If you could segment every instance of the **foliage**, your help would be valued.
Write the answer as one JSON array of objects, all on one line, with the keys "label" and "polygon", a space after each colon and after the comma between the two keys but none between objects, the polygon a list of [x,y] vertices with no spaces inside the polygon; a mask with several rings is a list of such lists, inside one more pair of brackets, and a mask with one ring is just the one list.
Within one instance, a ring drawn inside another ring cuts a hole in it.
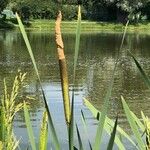
[{"label": "foliage", "polygon": [[[83,19],[87,19],[101,21],[117,21],[121,22],[125,21],[128,17],[129,14],[132,13],[132,19],[136,22],[138,22],[138,20],[142,19],[143,16],[147,16],[147,20],[148,19],[150,18],[150,14],[149,12],[150,8],[150,4],[149,0],[97,0],[80,0],[82,1],[78,3],[82,3],[82,8],[83,12],[82,13]],[[63,14],[63,19],[66,20],[72,20],[76,18],[77,5],[77,1],[71,1],[65,0],[61,1],[57,0],[42,0],[44,1],[38,0],[10,0],[8,5],[10,9],[11,9],[15,12],[16,11],[20,12],[21,16],[25,19],[31,17],[29,18],[38,19],[55,19],[56,13],[57,15],[57,10],[62,10]],[[8,2],[8,0],[6,1],[2,0],[1,3],[3,3],[3,7],[4,9]]]},{"label": "foliage", "polygon": [[[16,15],[20,29],[26,45],[27,47],[27,49],[28,51],[33,64],[34,69],[38,79],[42,93],[44,105],[45,105],[45,108],[47,112],[48,116],[49,127],[52,135],[52,139],[55,147],[56,149],[60,149],[60,147],[56,133],[52,119],[51,114],[49,110],[48,105],[44,91],[42,85],[39,73],[34,57],[32,49],[26,33],[25,30],[25,29],[20,18],[16,12]],[[28,114],[27,112],[27,116],[29,116]],[[28,117],[27,118],[29,121]]]},{"label": "foliage", "polygon": [[43,115],[43,119],[42,120],[40,134],[39,139],[40,137],[39,142],[39,149],[42,150],[46,150],[47,148],[48,134],[48,116],[46,111],[44,111]]},{"label": "foliage", "polygon": [[4,92],[1,99],[0,108],[0,147],[3,147],[3,149],[8,150],[14,150],[18,147],[19,141],[16,140],[14,135],[13,132],[13,120],[15,115],[18,111],[22,109],[23,105],[23,103],[21,102],[17,102],[17,98],[18,98],[19,91],[22,86],[23,85],[26,74],[27,73],[23,74],[20,71],[16,77],[15,76],[14,82],[12,87],[11,92],[9,92],[7,87],[5,79],[4,80]]},{"label": "foliage", "polygon": [[[1,101],[0,112],[0,123],[1,121],[0,128],[0,148],[8,150],[15,149],[18,145],[19,141],[14,138],[12,124],[15,113],[19,111],[24,106],[24,114],[32,149],[35,150],[37,149],[36,143],[35,141],[29,114],[28,107],[24,101],[24,105],[21,103],[16,103],[16,99],[18,95],[18,92],[24,80],[26,74],[19,73],[19,75],[15,78],[14,83],[11,94],[8,94],[8,92],[5,80],[4,81],[4,94]],[[112,78],[104,100],[104,106],[101,113],[98,111],[86,101],[87,106],[90,108],[99,121],[93,148],[95,150],[100,148],[103,130],[106,129],[107,133],[111,135],[108,145],[108,150],[112,149],[115,142],[120,149],[124,150],[125,148],[121,141],[118,137],[116,133],[119,132],[123,135],[135,146],[136,145],[132,140],[118,125],[118,117],[116,117],[116,121],[115,123],[107,117],[107,113],[109,106],[109,101],[113,87],[114,76],[117,64],[116,62],[114,69]],[[17,14],[17,19],[26,45],[29,53],[36,73],[39,81],[45,106],[45,111],[43,115],[43,120],[42,120],[39,145],[39,149],[43,150],[47,148],[48,128],[48,123],[51,130],[52,134],[53,143],[56,149],[60,150],[60,147],[58,139],[52,119],[48,106],[44,91],[42,86],[39,73],[29,41],[22,23],[18,15]],[[122,101],[123,107],[129,123],[134,134],[136,139],[137,145],[140,149],[145,149],[145,147],[149,148],[150,144],[150,137],[149,120],[142,112],[142,117],[144,121],[143,125],[140,120],[131,112],[128,106],[123,97],[122,96]],[[78,149],[74,147],[74,98],[75,100],[74,93],[74,88],[73,86],[72,98],[72,102],[71,113],[70,111],[67,113],[70,118],[66,122],[68,127],[69,150]],[[76,71],[77,60],[80,41],[81,21],[81,15],[80,8],[79,6],[78,17],[78,21],[76,34],[75,55],[74,60],[74,64],[73,83],[75,83]],[[134,56],[130,52],[130,54],[138,68],[144,80],[148,87],[150,87],[149,79]],[[84,149],[78,126],[76,124],[77,135],[79,143],[79,148],[82,150]],[[141,136],[139,130],[139,126],[142,131],[146,130],[145,131],[146,137],[146,146]],[[56,29],[56,42],[58,39],[57,35],[61,37],[60,26],[57,28],[57,25],[56,28],[58,31]],[[120,49],[122,49],[124,39],[126,32],[127,26],[129,22],[128,21],[124,32]],[[60,41],[61,44],[57,43],[59,53],[63,48],[63,44],[61,40]],[[69,108],[71,106],[67,105],[65,109]],[[85,118],[84,121],[84,125],[86,128]],[[62,76],[62,85],[64,79]],[[64,69],[63,67],[59,69]],[[64,60],[64,53],[63,58]],[[67,83],[69,82],[64,82]],[[59,24],[60,25],[60,21]]]},{"label": "foliage", "polygon": [[77,13],[77,6],[71,5],[63,5],[62,8],[63,19],[66,20],[72,20],[76,18],[76,13],[77,15],[76,11]]},{"label": "foliage", "polygon": [[0,0],[0,14],[7,5],[9,1],[10,0]]}]

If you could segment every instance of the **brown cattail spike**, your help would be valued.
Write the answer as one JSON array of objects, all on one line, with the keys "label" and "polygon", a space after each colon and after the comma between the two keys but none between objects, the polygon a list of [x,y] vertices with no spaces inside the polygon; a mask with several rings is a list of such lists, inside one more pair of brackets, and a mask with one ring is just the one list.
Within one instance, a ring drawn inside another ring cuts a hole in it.
[{"label": "brown cattail spike", "polygon": [[58,14],[55,26],[55,33],[57,49],[59,62],[60,74],[61,80],[62,92],[64,105],[64,109],[66,121],[67,124],[71,123],[70,122],[70,104],[69,89],[68,76],[67,72],[67,68],[64,52],[64,47],[61,34],[61,26],[60,28],[62,17],[61,13],[59,10],[59,14]]}]

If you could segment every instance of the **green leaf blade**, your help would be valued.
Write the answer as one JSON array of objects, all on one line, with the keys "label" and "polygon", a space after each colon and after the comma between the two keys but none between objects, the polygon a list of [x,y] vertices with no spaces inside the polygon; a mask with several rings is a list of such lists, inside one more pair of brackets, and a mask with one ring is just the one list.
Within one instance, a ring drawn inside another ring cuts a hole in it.
[{"label": "green leaf blade", "polygon": [[79,5],[78,10],[78,18],[77,22],[76,35],[75,49],[74,60],[74,64],[73,69],[74,67],[73,74],[73,85],[72,96],[71,111],[71,116],[70,123],[68,127],[69,141],[69,150],[74,150],[74,88],[76,73],[76,69],[78,56],[79,50],[80,41],[81,27],[81,8]]},{"label": "green leaf blade", "polygon": [[[89,109],[94,117],[95,118],[97,118],[97,114],[99,114],[101,117],[101,112],[96,109],[88,100],[84,98],[84,102],[85,106]],[[132,143],[132,145],[136,146],[136,145],[132,139],[130,137],[121,127],[117,126],[117,131],[128,140]],[[107,125],[104,126],[107,133],[110,134],[110,125],[113,126],[114,126],[114,121],[107,117],[106,116],[106,120],[105,124]],[[116,144],[118,143],[117,141]],[[122,147],[121,149],[123,149]]]},{"label": "green leaf blade", "polygon": [[118,121],[118,117],[117,115],[116,120],[114,126],[113,131],[110,138],[107,148],[107,150],[112,150],[114,145],[114,142],[116,134]]},{"label": "green leaf blade", "polygon": [[140,64],[135,57],[130,51],[128,51],[131,56],[133,59],[141,75],[141,77],[142,77],[144,82],[149,89],[150,89],[150,80],[148,76],[147,76],[145,72],[142,68]]},{"label": "green leaf blade", "polygon": [[31,46],[26,33],[24,27],[20,18],[16,12],[16,15],[19,26],[21,32],[26,45],[28,51],[34,67],[34,69],[38,78],[40,85],[41,89],[44,102],[45,106],[48,116],[48,120],[50,129],[52,136],[53,143],[55,147],[55,149],[60,150],[60,146],[56,133],[52,119],[51,114],[49,110],[49,109],[46,98],[41,82],[40,76],[38,70],[35,59],[33,53]]},{"label": "green leaf blade", "polygon": [[109,100],[111,96],[111,92],[113,87],[114,77],[114,72],[113,74],[113,78],[111,82],[109,87],[108,88],[106,95],[104,99],[104,104],[102,110],[101,116],[99,121],[97,130],[94,144],[93,149],[95,150],[99,150],[100,148],[101,141],[102,139],[102,135],[104,127],[105,121],[106,121],[106,117],[109,105]]},{"label": "green leaf blade", "polygon": [[51,135],[52,139],[52,140],[56,150],[60,150],[60,146],[56,132],[52,119],[51,113],[50,113],[48,105],[46,99],[45,94],[42,88],[42,93],[45,105],[46,111],[47,111],[48,119],[49,126],[51,133],[52,137]]},{"label": "green leaf blade", "polygon": [[33,132],[30,119],[29,112],[26,104],[24,101],[24,111],[25,121],[27,128],[29,139],[31,144],[32,150],[36,150],[36,146]]},{"label": "green leaf blade", "polygon": [[75,81],[75,77],[76,71],[77,62],[79,51],[80,42],[81,30],[81,7],[79,4],[78,9],[78,18],[77,22],[76,35],[75,47],[74,62],[74,77],[73,81]]},{"label": "green leaf blade", "polygon": [[17,13],[16,12],[16,16],[20,29],[21,32],[24,40],[27,48],[32,61],[35,71],[40,82],[41,84],[41,82],[38,70],[35,60],[32,50],[31,46],[29,41],[25,30],[21,20]]},{"label": "green leaf blade", "polygon": [[46,150],[47,148],[48,134],[48,116],[46,110],[43,114],[42,124],[41,125],[40,135],[39,138],[40,136],[39,145],[39,149],[42,150]]},{"label": "green leaf blade", "polygon": [[137,124],[136,123],[133,117],[132,116],[131,112],[128,106],[123,97],[121,97],[124,110],[129,123],[134,134],[137,141],[138,145],[141,150],[145,149],[144,144],[144,143],[140,134],[138,130]]},{"label": "green leaf blade", "polygon": [[77,125],[76,123],[76,128],[77,134],[79,145],[79,150],[84,150],[81,138],[79,130]]}]

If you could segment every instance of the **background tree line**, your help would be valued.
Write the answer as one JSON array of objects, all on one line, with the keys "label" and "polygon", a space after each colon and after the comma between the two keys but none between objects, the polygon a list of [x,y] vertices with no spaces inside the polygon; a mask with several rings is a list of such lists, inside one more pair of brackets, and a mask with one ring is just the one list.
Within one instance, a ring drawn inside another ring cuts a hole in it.
[{"label": "background tree line", "polygon": [[76,19],[77,4],[78,6],[79,2],[82,6],[82,15],[83,19],[89,20],[100,21],[109,21],[124,22],[129,18],[137,22],[140,20],[150,20],[150,0],[0,0],[0,11],[1,13],[3,9],[7,7],[7,8],[12,10],[15,12],[17,11],[22,17],[22,18],[26,20],[30,18],[37,19],[55,19],[57,13],[59,9],[61,9],[63,13],[63,18],[66,20],[71,20]]}]

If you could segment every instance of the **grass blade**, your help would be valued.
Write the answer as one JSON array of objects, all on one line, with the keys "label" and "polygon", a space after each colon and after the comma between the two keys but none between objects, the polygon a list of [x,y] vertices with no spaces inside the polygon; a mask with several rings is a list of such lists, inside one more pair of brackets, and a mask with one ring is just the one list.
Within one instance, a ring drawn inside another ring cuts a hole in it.
[{"label": "grass blade", "polygon": [[28,38],[23,25],[22,22],[17,13],[16,14],[17,19],[22,35],[24,40],[29,53],[34,67],[36,73],[39,80],[40,82],[40,78],[37,67],[34,56],[32,50],[31,46],[29,42]]},{"label": "grass blade", "polygon": [[[90,110],[94,117],[94,118],[98,118],[97,117],[99,113],[99,116],[101,116],[101,112],[96,109],[88,100],[84,98],[84,103],[86,107]],[[117,131],[123,136],[127,139],[135,146],[136,146],[136,145],[132,139],[130,137],[123,129],[118,126],[117,127]],[[106,117],[106,124],[108,124],[112,126],[113,128],[114,124],[114,123],[110,118]],[[104,130],[108,131],[109,134],[110,129],[109,131],[109,128]]]},{"label": "grass blade", "polygon": [[34,57],[31,47],[30,43],[27,36],[23,25],[20,18],[19,17],[17,13],[16,14],[17,19],[20,29],[20,30],[23,36],[23,38],[27,47],[27,49],[31,58],[35,71],[39,81],[42,92],[42,94],[46,110],[48,115],[48,119],[51,133],[52,134],[52,138],[55,148],[58,150],[60,149],[60,147],[56,133],[53,123],[52,119],[48,106],[45,95],[44,90],[43,90],[40,77],[37,67]]},{"label": "grass blade", "polygon": [[99,121],[97,130],[94,144],[93,149],[95,150],[99,150],[100,148],[101,141],[102,137],[103,130],[105,122],[105,120],[107,113],[109,105],[109,100],[111,96],[111,92],[113,87],[114,78],[114,74],[113,72],[113,77],[109,87],[108,88],[106,95],[104,99],[104,103],[100,119],[100,121]]},{"label": "grass blade", "polygon": [[45,104],[45,107],[47,112],[48,118],[49,126],[52,136],[51,137],[53,141],[53,143],[55,147],[56,150],[60,150],[60,146],[56,133],[54,125],[52,119],[48,106],[45,95],[43,90],[42,88],[42,93]]},{"label": "grass blade", "polygon": [[121,44],[120,47],[120,51],[123,47],[123,45],[127,31],[127,30],[129,23],[129,19],[126,23],[124,31],[122,38]]},{"label": "grass blade", "polygon": [[149,131],[150,127],[149,126],[150,122],[149,118],[147,116],[146,117],[142,111],[141,110],[141,114],[145,127],[145,131],[144,132],[146,136],[146,140],[145,138],[146,144],[146,150],[149,150],[150,148],[150,129]]},{"label": "grass blade", "polygon": [[29,139],[31,144],[32,150],[36,150],[36,146],[33,132],[30,120],[30,118],[27,106],[25,102],[24,103],[24,110],[25,122],[27,126],[28,136],[29,134]]},{"label": "grass blade", "polygon": [[111,96],[111,92],[113,87],[114,79],[115,72],[116,70],[119,57],[119,53],[123,46],[124,41],[127,30],[127,29],[129,22],[130,21],[127,21],[123,35],[121,43],[117,57],[115,65],[113,70],[112,79],[108,88],[107,91],[106,95],[104,99],[104,104],[101,115],[100,120],[99,122],[97,131],[95,140],[94,147],[95,150],[99,150],[100,149],[100,145],[102,137],[102,134],[104,126],[107,113],[109,105],[109,100]]},{"label": "grass blade", "polygon": [[131,56],[133,59],[137,67],[138,68],[141,75],[145,83],[150,90],[150,80],[146,74],[137,60],[134,56],[130,51],[128,51]]},{"label": "grass blade", "polygon": [[138,130],[138,128],[134,119],[132,116],[131,112],[128,106],[123,97],[121,97],[124,110],[129,123],[134,134],[139,147],[141,150],[145,149],[144,144],[144,143]]},{"label": "grass blade", "polygon": [[80,42],[80,38],[81,24],[81,8],[79,5],[78,10],[78,18],[77,23],[76,36],[75,51],[74,59],[74,63],[73,78],[73,84],[72,97],[71,112],[71,118],[70,118],[71,120],[69,126],[69,150],[73,150],[74,148],[74,143],[73,145],[74,141],[74,88],[76,73],[76,68],[78,56]]},{"label": "grass blade", "polygon": [[4,109],[2,105],[0,108],[0,141],[4,142],[5,138],[6,130],[6,124],[5,120]]},{"label": "grass blade", "polygon": [[81,109],[81,118],[84,128],[86,135],[88,139],[88,143],[90,148],[90,150],[92,150],[92,146],[90,142],[87,130],[87,126],[86,122],[83,111]]},{"label": "grass blade", "polygon": [[137,118],[137,117],[131,110],[131,114],[133,118],[143,133],[145,131],[145,127],[144,126],[140,120],[141,119]]},{"label": "grass blade", "polygon": [[101,115],[101,112],[96,109],[86,98],[83,98],[84,105],[89,109],[94,117],[95,118],[97,118],[97,114],[100,113]]},{"label": "grass blade", "polygon": [[84,150],[81,138],[77,124],[76,125],[77,134],[78,138],[79,146],[79,150]]},{"label": "grass blade", "polygon": [[42,150],[46,150],[47,148],[48,134],[48,117],[47,112],[46,110],[43,114],[42,124],[41,125],[40,135],[39,138],[40,136],[39,145],[39,149]]},{"label": "grass blade", "polygon": [[70,123],[68,128],[70,129],[68,130],[69,132],[68,131],[69,137],[69,150],[74,150],[74,92],[73,90],[72,98],[71,111],[71,118]]},{"label": "grass blade", "polygon": [[111,135],[108,145],[107,150],[112,150],[113,148],[115,137],[117,129],[118,120],[118,116],[117,115],[115,123],[112,134]]},{"label": "grass blade", "polygon": [[75,81],[76,70],[77,62],[79,51],[80,42],[81,28],[81,8],[79,4],[78,9],[78,18],[77,22],[76,37],[75,47],[74,62],[74,77],[73,82],[75,82],[74,79]]},{"label": "grass blade", "polygon": [[[118,149],[123,150],[125,150],[125,148],[122,142],[116,133],[115,138],[115,142],[114,140],[115,143],[118,147]],[[113,128],[113,126],[108,125],[110,124],[105,123],[104,128],[104,129],[111,137],[111,132]]]}]

